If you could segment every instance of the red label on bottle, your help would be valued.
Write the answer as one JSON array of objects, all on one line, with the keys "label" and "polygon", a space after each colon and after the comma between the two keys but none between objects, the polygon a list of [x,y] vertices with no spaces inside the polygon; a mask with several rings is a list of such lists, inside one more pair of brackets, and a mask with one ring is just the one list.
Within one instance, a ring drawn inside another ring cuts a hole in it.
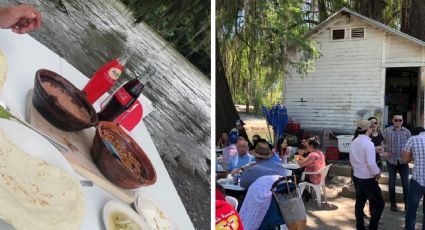
[{"label": "red label on bottle", "polygon": [[120,104],[124,106],[128,104],[126,103],[129,103],[132,98],[133,97],[129,94],[128,93],[122,86],[114,95],[114,96],[118,101]]}]

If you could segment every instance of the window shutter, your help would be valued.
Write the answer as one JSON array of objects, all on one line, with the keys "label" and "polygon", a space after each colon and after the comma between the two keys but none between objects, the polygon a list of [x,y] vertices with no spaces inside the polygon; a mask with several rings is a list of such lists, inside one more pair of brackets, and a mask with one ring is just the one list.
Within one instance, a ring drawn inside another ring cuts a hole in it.
[{"label": "window shutter", "polygon": [[365,37],[364,28],[352,28],[351,31],[351,38],[363,38]]}]

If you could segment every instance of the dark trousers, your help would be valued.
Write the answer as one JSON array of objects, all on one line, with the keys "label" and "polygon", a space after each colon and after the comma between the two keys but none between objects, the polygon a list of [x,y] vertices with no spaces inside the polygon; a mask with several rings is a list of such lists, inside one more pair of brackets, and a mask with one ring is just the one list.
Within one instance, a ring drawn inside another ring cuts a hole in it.
[{"label": "dark trousers", "polygon": [[407,210],[405,218],[405,229],[408,230],[413,230],[415,229],[416,219],[416,215],[419,203],[421,198],[423,197],[423,212],[424,214],[422,222],[423,224],[421,229],[425,230],[425,187],[420,185],[419,183],[412,179],[410,180],[409,189],[409,194],[407,202]]},{"label": "dark trousers", "polygon": [[354,176],[353,175],[353,180],[356,192],[355,214],[356,218],[356,224],[357,230],[365,230],[363,211],[366,201],[369,200],[371,212],[371,215],[369,227],[370,230],[375,230],[378,228],[378,224],[385,205],[385,203],[382,197],[380,188],[377,181],[373,178],[367,179],[360,179]]},{"label": "dark trousers", "polygon": [[397,165],[389,164],[391,163],[387,162],[387,165],[389,177],[389,184],[388,182],[390,199],[391,205],[396,204],[395,192],[395,188],[397,171],[398,171],[401,179],[403,190],[403,200],[406,205],[407,200],[408,190],[408,182],[409,168],[408,164],[403,164],[397,163]]}]

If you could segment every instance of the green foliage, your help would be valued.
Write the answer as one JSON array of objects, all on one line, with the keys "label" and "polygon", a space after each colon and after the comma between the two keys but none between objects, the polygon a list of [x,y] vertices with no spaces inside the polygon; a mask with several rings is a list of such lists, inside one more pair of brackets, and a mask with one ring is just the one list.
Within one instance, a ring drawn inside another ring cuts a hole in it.
[{"label": "green foliage", "polygon": [[218,0],[217,5],[217,35],[221,54],[232,95],[236,103],[254,104],[255,111],[259,111],[259,105],[273,103],[279,100],[281,96],[283,76],[290,68],[294,68],[302,74],[311,69],[312,60],[320,55],[312,42],[304,38],[304,34],[308,31],[303,5],[304,1],[296,0],[257,1],[253,0],[245,1],[234,1]]},{"label": "green foliage", "polygon": [[163,37],[169,42],[174,44],[177,50],[182,54],[205,74],[210,76],[210,58],[211,54],[210,47],[210,1],[198,0],[183,0],[179,1],[165,0],[120,0],[131,9],[136,19],[136,23],[143,21],[153,28]]},{"label": "green foliage", "polygon": [[10,113],[1,106],[0,107],[0,118],[6,119],[10,119],[12,117]]},{"label": "green foliage", "polygon": [[[313,27],[343,7],[353,9],[360,4],[368,3],[363,0],[273,0],[267,1],[243,0],[217,0],[216,20],[218,44],[226,75],[234,102],[240,104],[253,105],[258,112],[260,104],[271,104],[281,101],[281,95],[284,75],[291,69],[303,74],[312,69],[315,58],[319,57],[319,53],[313,42],[305,39],[304,34]],[[394,28],[400,28],[400,16],[402,0],[387,0],[383,9],[383,22]]]}]

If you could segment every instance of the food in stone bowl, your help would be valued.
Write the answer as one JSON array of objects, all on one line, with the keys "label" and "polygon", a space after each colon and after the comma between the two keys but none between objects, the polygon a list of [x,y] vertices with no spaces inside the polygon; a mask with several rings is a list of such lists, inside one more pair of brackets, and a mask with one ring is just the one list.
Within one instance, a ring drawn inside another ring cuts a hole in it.
[{"label": "food in stone bowl", "polygon": [[95,126],[98,121],[96,112],[92,106],[87,100],[85,94],[63,77],[52,71],[44,69],[36,71],[32,101],[34,106],[41,115],[48,121],[55,126],[66,131],[75,131],[90,127]]},{"label": "food in stone bowl", "polygon": [[120,127],[116,123],[104,121],[100,121],[97,126],[95,135],[91,149],[91,156],[94,162],[103,175],[113,183],[122,188],[129,189],[133,189],[154,184],[156,181],[156,172],[151,162],[141,147],[137,144],[135,140],[131,137]]}]

